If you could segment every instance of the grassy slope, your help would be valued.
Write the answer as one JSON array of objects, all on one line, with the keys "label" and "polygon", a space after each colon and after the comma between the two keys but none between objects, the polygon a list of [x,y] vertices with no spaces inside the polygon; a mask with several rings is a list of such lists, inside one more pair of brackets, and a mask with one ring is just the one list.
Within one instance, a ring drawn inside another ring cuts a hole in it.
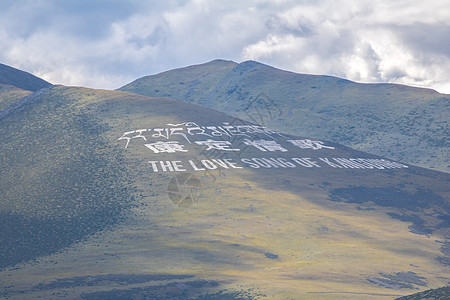
[{"label": "grassy slope", "polygon": [[[411,293],[409,288],[390,288],[368,281],[374,279],[392,285],[385,275],[412,272],[420,279],[404,283],[420,289],[443,286],[449,279],[447,269],[437,258],[442,256],[440,241],[449,236],[448,225],[448,175],[413,167],[400,170],[270,169],[236,169],[213,173],[195,172],[203,187],[203,195],[193,207],[177,207],[168,199],[167,187],[174,173],[153,173],[147,161],[155,158],[140,139],[133,140],[129,148],[124,149],[124,141],[116,140],[126,131],[141,128],[157,128],[169,123],[192,121],[207,125],[238,121],[222,113],[168,99],[146,97],[127,93],[55,86],[36,101],[2,120],[0,124],[0,179],[2,227],[2,264],[7,265],[61,251],[28,264],[2,270],[0,295],[33,299],[39,296],[46,298],[56,295],[110,298],[114,295],[141,297],[168,295],[184,298],[208,292],[216,294],[222,289],[266,295],[270,298],[345,299],[387,299]],[[327,152],[304,150],[279,156],[315,157],[319,155],[341,157],[371,157],[365,154],[336,144],[337,149]],[[159,155],[162,160],[203,159],[200,146],[189,145],[190,153]],[[129,278],[150,274],[167,274],[179,279],[134,281]],[[256,157],[261,153],[247,148],[241,156]],[[421,277],[425,278],[426,286],[421,285]]]},{"label": "grassy slope", "polygon": [[43,88],[50,87],[51,84],[33,75],[28,73],[11,67],[0,63],[0,112],[19,100]]},{"label": "grassy slope", "polygon": [[8,107],[15,102],[31,94],[33,92],[20,89],[11,85],[0,84],[0,111]]},{"label": "grassy slope", "polygon": [[[178,100],[199,104],[211,108],[288,133],[327,139],[368,152],[425,167],[449,172],[450,164],[448,156],[448,107],[449,95],[443,95],[431,90],[388,84],[360,84],[334,77],[297,74],[280,70],[254,62],[245,62],[238,65],[223,61],[214,61],[206,64],[175,70],[141,78],[119,89],[149,96],[169,96]],[[271,116],[262,108],[263,118],[256,117],[254,108],[246,110],[262,91],[270,100],[265,99],[271,110]]]},{"label": "grassy slope", "polygon": [[0,120],[0,164],[1,216],[2,250],[0,256],[0,267],[11,265],[38,256],[54,252],[89,234],[117,221],[128,195],[121,185],[120,169],[116,164],[108,167],[107,161],[117,159],[102,139],[100,134],[104,128],[77,103],[68,98],[58,96],[58,88],[55,88],[24,108]]}]

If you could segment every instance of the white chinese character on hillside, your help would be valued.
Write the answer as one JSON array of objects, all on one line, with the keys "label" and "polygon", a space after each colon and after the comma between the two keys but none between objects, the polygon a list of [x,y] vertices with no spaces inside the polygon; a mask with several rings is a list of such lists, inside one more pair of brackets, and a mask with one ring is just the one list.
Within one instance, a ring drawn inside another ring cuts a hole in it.
[{"label": "white chinese character on hillside", "polygon": [[228,141],[215,141],[211,139],[209,139],[205,141],[198,141],[194,142],[197,143],[199,145],[203,145],[209,147],[205,149],[206,151],[214,149],[218,150],[231,151],[240,151],[240,149],[234,149],[230,148],[231,143]]},{"label": "white chinese character on hillside", "polygon": [[174,153],[178,151],[179,152],[188,152],[188,150],[183,149],[184,145],[177,144],[179,143],[175,141],[171,142],[164,142],[160,141],[154,143],[148,144],[144,144],[147,148],[151,149],[154,153]]},{"label": "white chinese character on hillside", "polygon": [[244,139],[244,144],[256,147],[258,149],[265,152],[268,151],[280,151],[284,152],[289,151],[273,140],[256,140],[252,141],[248,139]]},{"label": "white chinese character on hillside", "polygon": [[302,149],[309,149],[318,150],[324,148],[331,149],[335,149],[334,147],[328,146],[323,145],[323,142],[321,141],[313,141],[308,139],[305,139],[301,140],[289,140],[287,141],[298,147]]}]

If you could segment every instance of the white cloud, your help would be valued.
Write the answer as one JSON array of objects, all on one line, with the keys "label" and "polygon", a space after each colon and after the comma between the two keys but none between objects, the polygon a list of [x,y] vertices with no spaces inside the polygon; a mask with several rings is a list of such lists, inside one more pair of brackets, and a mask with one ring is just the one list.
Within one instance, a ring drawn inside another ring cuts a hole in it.
[{"label": "white cloud", "polygon": [[[450,15],[445,6],[445,1],[418,2],[404,1],[348,1],[344,3],[339,1],[323,1],[318,5],[299,5],[276,14],[277,23],[286,27],[286,32],[268,33],[260,40],[245,47],[242,52],[242,58],[258,60],[297,72],[333,75],[364,82],[392,82],[433,88],[450,94],[450,43],[441,40],[450,33]],[[414,38],[423,27],[429,29],[420,39]],[[432,44],[434,48],[426,47],[425,43]],[[297,30],[297,34],[291,35]]]},{"label": "white cloud", "polygon": [[447,38],[450,31],[450,16],[445,0],[415,1],[406,0],[394,1],[333,1],[329,0],[317,1],[199,1],[94,1],[63,2],[52,0],[35,1],[11,1],[0,11],[0,61],[29,71],[53,83],[103,88],[116,88],[139,77],[175,68],[221,58],[239,61],[251,59],[296,72],[333,75],[363,82],[392,82],[429,87],[450,94],[450,45]]}]

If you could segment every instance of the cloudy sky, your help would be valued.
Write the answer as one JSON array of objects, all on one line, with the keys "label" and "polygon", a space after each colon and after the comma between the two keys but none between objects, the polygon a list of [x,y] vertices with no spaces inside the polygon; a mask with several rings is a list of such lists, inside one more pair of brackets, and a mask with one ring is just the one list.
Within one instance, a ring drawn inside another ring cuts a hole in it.
[{"label": "cloudy sky", "polygon": [[450,93],[450,5],[448,0],[344,0],[294,0],[251,1],[187,0],[146,1],[136,0],[0,0],[0,62],[32,73],[52,83],[100,88],[115,89],[137,78],[175,68],[202,63],[218,58],[236,61],[255,60],[275,67],[300,73],[332,75],[360,82],[391,82],[432,88],[443,93]]}]

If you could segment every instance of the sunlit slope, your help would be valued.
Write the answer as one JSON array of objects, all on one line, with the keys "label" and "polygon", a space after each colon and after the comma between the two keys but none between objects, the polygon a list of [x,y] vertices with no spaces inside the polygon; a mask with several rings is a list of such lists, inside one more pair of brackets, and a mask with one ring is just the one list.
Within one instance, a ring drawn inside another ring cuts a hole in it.
[{"label": "sunlit slope", "polygon": [[[416,291],[444,286],[449,280],[446,240],[449,236],[449,175],[391,161],[322,140],[287,135],[244,122],[219,112],[166,98],[152,98],[124,92],[62,87],[54,87],[29,105],[0,121],[0,179],[2,226],[0,248],[6,251],[0,261],[5,268],[1,271],[0,296],[29,299],[56,297],[93,299],[148,298],[197,299],[238,299],[246,298],[309,299],[390,299]],[[12,264],[36,258],[33,263]]]},{"label": "sunlit slope", "polygon": [[122,90],[155,97],[168,96],[178,100],[197,104],[225,112],[234,116],[288,133],[327,139],[358,149],[425,167],[449,172],[448,137],[449,95],[440,94],[432,90],[391,84],[361,84],[334,77],[298,74],[277,69],[252,61],[236,64],[226,61],[217,60],[208,63],[175,70],[141,78],[121,88]]},{"label": "sunlit slope", "polygon": [[14,86],[10,85],[8,85],[0,84],[0,111],[1,111],[7,108],[12,104],[21,99],[31,94],[33,93],[30,91],[23,90]]}]

